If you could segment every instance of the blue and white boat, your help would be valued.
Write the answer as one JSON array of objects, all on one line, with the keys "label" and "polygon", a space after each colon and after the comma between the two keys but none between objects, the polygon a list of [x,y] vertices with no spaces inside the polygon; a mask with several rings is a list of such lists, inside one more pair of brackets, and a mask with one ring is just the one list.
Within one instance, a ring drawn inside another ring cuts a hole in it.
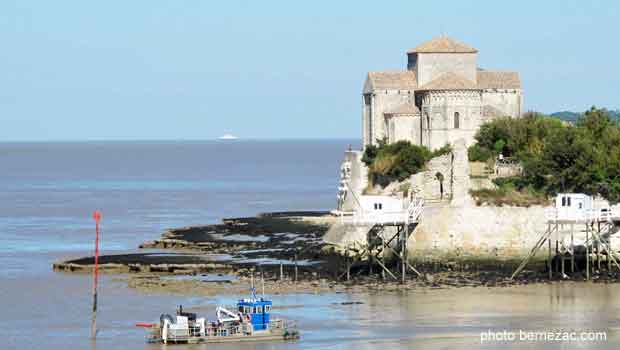
[{"label": "blue and white boat", "polygon": [[296,323],[282,319],[272,318],[271,314],[273,303],[263,297],[258,298],[253,289],[251,298],[240,299],[237,303],[235,312],[221,306],[216,307],[216,320],[210,321],[203,317],[199,317],[194,313],[184,312],[181,305],[174,316],[166,314],[161,314],[159,324],[136,324],[138,326],[150,329],[148,337],[148,342],[169,344],[178,343],[213,343],[286,340],[294,340],[300,338]]}]

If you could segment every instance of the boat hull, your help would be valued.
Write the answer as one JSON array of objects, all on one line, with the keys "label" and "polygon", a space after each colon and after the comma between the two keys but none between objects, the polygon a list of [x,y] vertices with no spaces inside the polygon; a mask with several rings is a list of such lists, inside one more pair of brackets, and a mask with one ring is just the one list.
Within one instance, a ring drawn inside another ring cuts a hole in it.
[{"label": "boat hull", "polygon": [[276,331],[261,331],[248,335],[242,334],[238,335],[220,336],[192,336],[185,338],[168,339],[165,341],[160,337],[153,337],[148,341],[152,343],[179,344],[189,344],[212,343],[246,342],[281,341],[290,341],[299,339],[299,334],[296,330],[291,332],[278,330]]},{"label": "boat hull", "polygon": [[189,344],[212,343],[246,342],[286,341],[291,341],[299,339],[299,332],[295,329],[282,329],[284,328],[255,331],[251,333],[241,333],[226,335],[210,335],[202,336],[198,335],[194,336],[172,337],[168,337],[165,340],[161,335],[161,329],[158,327],[153,329],[148,341],[151,343],[174,344]]}]

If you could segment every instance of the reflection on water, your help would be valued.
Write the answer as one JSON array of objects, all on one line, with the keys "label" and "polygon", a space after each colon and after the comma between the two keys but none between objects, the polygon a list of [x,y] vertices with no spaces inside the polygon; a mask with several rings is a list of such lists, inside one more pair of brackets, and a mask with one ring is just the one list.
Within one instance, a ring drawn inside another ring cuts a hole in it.
[{"label": "reflection on water", "polygon": [[[212,223],[223,217],[253,215],[262,211],[329,209],[334,205],[342,152],[352,140],[321,141],[218,142],[116,143],[0,144],[0,325],[0,349],[38,349],[55,350],[90,348],[91,276],[51,272],[51,263],[56,260],[83,256],[91,252],[93,234],[91,212],[97,208],[103,211],[102,251],[107,254],[126,252],[170,227]],[[299,321],[303,339],[294,343],[243,344],[246,349],[470,349],[474,348],[543,349],[595,348],[617,349],[619,345],[620,286],[568,283],[492,289],[474,288],[417,291],[404,294],[343,294],[275,296],[276,314]],[[141,294],[128,288],[117,276],[105,275],[100,286],[98,323],[100,331],[96,345],[97,349],[162,349],[167,347],[145,344],[143,330],[134,327],[136,322],[158,320],[160,314],[173,312],[178,304],[212,316],[217,304],[234,304],[236,296],[212,298]],[[480,343],[480,333],[490,330],[589,329],[608,331],[608,342],[587,344],[519,343]],[[210,345],[208,349],[238,349],[238,344]],[[206,346],[178,346],[173,349],[206,349]],[[363,304],[341,305],[346,301],[359,301]]]},{"label": "reflection on water", "polygon": [[[275,311],[279,316],[297,320],[303,335],[300,341],[293,343],[284,342],[251,344],[249,349],[305,349],[326,348],[363,349],[388,348],[393,349],[428,348],[459,349],[463,348],[556,349],[581,348],[616,349],[620,343],[620,299],[620,285],[581,283],[521,286],[505,288],[472,288],[425,290],[386,294],[342,294],[273,296]],[[68,343],[77,348],[89,347],[90,289],[90,276],[55,274],[46,279],[23,280],[19,288],[10,285],[2,290],[3,296],[21,294],[22,302],[4,310],[0,323],[6,348],[26,348],[65,349]],[[216,304],[233,304],[239,296],[203,297],[174,297],[163,295],[143,295],[129,289],[114,276],[104,276],[100,295],[99,332],[98,347],[102,349],[159,349],[163,346],[144,343],[144,330],[133,327],[136,322],[155,322],[160,314],[173,312],[180,303],[184,308],[212,317]],[[607,341],[587,344],[581,343],[517,342],[480,344],[480,334],[489,330],[497,331],[584,330],[607,331]],[[208,349],[237,349],[238,345],[210,345]],[[39,303],[40,289],[46,289],[46,303]],[[206,346],[181,346],[174,349],[206,349]],[[63,283],[64,288],[46,288]],[[341,304],[356,300],[363,304]]]}]

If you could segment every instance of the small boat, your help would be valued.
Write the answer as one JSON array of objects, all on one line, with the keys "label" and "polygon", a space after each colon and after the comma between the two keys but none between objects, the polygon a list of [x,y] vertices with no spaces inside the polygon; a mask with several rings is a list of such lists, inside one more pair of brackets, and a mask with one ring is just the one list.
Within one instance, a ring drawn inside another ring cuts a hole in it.
[{"label": "small boat", "polygon": [[239,138],[233,135],[228,133],[223,135],[218,138],[220,140],[236,140]]},{"label": "small boat", "polygon": [[167,344],[182,343],[186,344],[205,343],[246,342],[285,340],[294,340],[300,337],[295,323],[287,320],[271,318],[272,301],[264,298],[257,298],[253,289],[251,298],[240,299],[237,303],[236,313],[220,305],[216,309],[216,321],[210,321],[202,317],[198,318],[196,313],[184,312],[181,305],[178,309],[175,317],[167,314],[161,314],[159,324],[139,323],[135,326],[146,328],[149,332],[146,339],[150,343],[160,343]]}]

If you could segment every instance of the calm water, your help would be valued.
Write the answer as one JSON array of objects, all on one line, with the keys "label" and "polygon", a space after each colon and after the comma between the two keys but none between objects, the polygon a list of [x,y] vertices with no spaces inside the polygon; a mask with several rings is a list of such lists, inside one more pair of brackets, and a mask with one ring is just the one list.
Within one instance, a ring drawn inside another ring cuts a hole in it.
[{"label": "calm water", "polygon": [[[0,349],[43,348],[158,349],[162,347],[145,344],[142,330],[132,327],[138,321],[154,321],[162,311],[171,312],[179,302],[200,312],[211,313],[218,302],[233,303],[236,296],[217,298],[182,298],[163,295],[144,295],[129,289],[114,276],[105,276],[100,292],[99,339],[95,345],[89,341],[91,276],[53,273],[50,267],[54,260],[91,254],[93,235],[92,211],[97,208],[104,212],[102,251],[108,253],[132,250],[144,240],[156,238],[165,228],[217,222],[222,217],[250,215],[265,211],[305,209],[331,209],[335,204],[340,159],[346,147],[356,141],[334,140],[329,141],[195,142],[87,143],[0,143],[0,311]],[[296,343],[251,344],[251,349],[310,349],[439,348],[446,349],[479,348],[544,349],[593,348],[616,349],[620,344],[620,288],[615,285],[564,284],[495,289],[463,289],[420,291],[395,295],[299,295],[274,298],[280,314],[300,321],[303,339]],[[566,343],[542,342],[502,342],[480,343],[480,333],[489,330],[594,330],[607,332],[607,341]],[[351,300],[364,302],[360,305],[339,305]],[[212,346],[221,349],[232,349],[238,346]]]}]

